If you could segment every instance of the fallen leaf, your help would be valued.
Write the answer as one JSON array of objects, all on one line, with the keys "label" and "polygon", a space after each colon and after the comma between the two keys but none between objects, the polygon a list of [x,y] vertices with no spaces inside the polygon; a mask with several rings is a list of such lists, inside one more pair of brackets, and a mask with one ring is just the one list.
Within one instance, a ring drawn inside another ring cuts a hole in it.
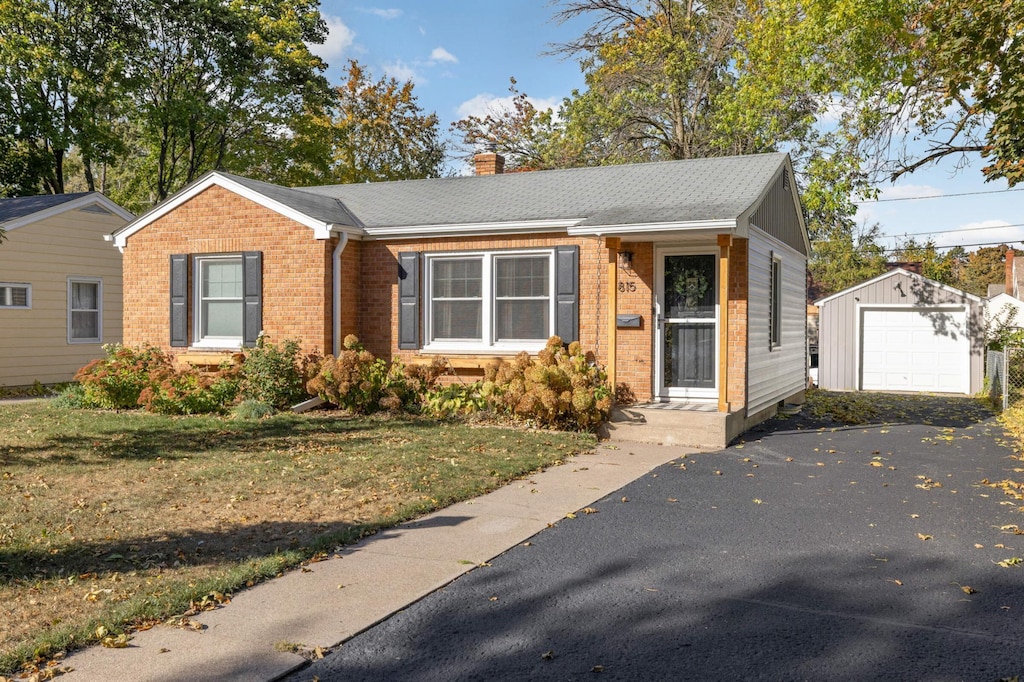
[{"label": "fallen leaf", "polygon": [[582,510],[584,514],[591,514],[598,513],[598,509],[591,507],[587,507]]},{"label": "fallen leaf", "polygon": [[566,518],[571,519],[575,519],[577,515],[571,512],[566,514]]},{"label": "fallen leaf", "polygon": [[604,667],[601,665],[596,665],[592,667],[592,672],[599,673],[604,671]]},{"label": "fallen leaf", "polygon": [[722,471],[718,470],[717,469],[714,473],[714,475],[720,476],[722,475]]},{"label": "fallen leaf", "polygon": [[970,586],[966,585],[959,586],[963,592],[967,594],[973,594],[977,593],[977,590]]},{"label": "fallen leaf", "polygon": [[917,536],[918,536],[920,540],[925,541],[933,539],[931,535],[921,534],[923,533],[918,533]]},{"label": "fallen leaf", "polygon": [[489,598],[489,601],[495,602],[493,601],[498,601],[498,597],[497,596],[493,596]]},{"label": "fallen leaf", "polygon": [[880,467],[884,466],[882,462],[876,461],[871,461],[868,465],[875,467]]},{"label": "fallen leaf", "polygon": [[788,457],[784,459],[786,460],[784,461],[788,462],[792,462],[795,460],[791,457]]},{"label": "fallen leaf", "polygon": [[976,543],[975,543],[974,547],[977,549],[981,549],[984,548],[984,545]]},{"label": "fallen leaf", "polygon": [[898,586],[902,586],[903,584],[901,580],[897,579],[890,579],[889,582],[891,582],[897,585]]},{"label": "fallen leaf", "polygon": [[674,498],[668,498],[667,501],[671,503],[679,502],[678,501],[678,499]]},{"label": "fallen leaf", "polygon": [[761,499],[755,498],[753,500],[754,503],[759,505],[764,503],[763,502]]},{"label": "fallen leaf", "polygon": [[623,496],[620,501],[624,503],[629,501],[628,498],[628,497]]},{"label": "fallen leaf", "polygon": [[1023,560],[1019,557],[1012,557],[995,563],[1002,567],[1008,567],[1015,566],[1021,564]]},{"label": "fallen leaf", "polygon": [[553,660],[554,656],[554,652],[552,651],[547,651],[540,656],[544,660]]}]

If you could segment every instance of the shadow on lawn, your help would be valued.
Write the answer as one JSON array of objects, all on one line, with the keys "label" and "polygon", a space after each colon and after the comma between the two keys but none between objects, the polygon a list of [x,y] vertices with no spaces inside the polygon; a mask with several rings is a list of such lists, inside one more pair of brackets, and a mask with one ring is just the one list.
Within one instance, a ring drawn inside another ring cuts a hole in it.
[{"label": "shadow on lawn", "polygon": [[[380,529],[354,523],[265,522],[251,525],[232,524],[215,531],[182,530],[153,537],[140,537],[108,542],[77,542],[72,546],[54,555],[47,549],[13,549],[0,546],[0,585],[20,580],[40,580],[94,574],[100,577],[116,572],[174,569],[183,566],[235,563],[249,559],[266,558],[287,550],[319,548],[329,551],[334,546],[351,543],[366,535],[374,535],[373,541],[387,541],[398,532],[393,526]],[[469,517],[451,516],[420,524],[411,527],[451,526],[464,522]],[[410,508],[406,513],[398,513],[403,519],[418,515],[422,510]]]},{"label": "shadow on lawn", "polygon": [[[35,445],[10,445],[0,449],[0,466],[35,466],[59,464],[94,466],[121,460],[150,460],[158,458],[173,460],[194,456],[205,451],[225,449],[246,452],[258,441],[260,450],[285,449],[298,438],[313,438],[326,435],[346,436],[346,443],[357,444],[370,438],[352,439],[352,433],[375,430],[377,425],[364,419],[352,419],[339,416],[312,421],[302,421],[278,418],[268,420],[207,422],[189,425],[184,419],[167,425],[151,426],[134,422],[122,428],[112,427],[87,434],[64,434],[50,437]],[[396,420],[388,423],[389,430],[396,431],[414,428],[423,424],[412,421]]]}]

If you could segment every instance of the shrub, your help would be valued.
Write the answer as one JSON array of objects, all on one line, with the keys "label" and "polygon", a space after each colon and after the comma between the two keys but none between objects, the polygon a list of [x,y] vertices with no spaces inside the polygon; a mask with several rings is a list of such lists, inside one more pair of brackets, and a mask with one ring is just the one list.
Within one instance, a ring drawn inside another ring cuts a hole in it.
[{"label": "shrub", "polygon": [[58,393],[57,397],[53,399],[53,404],[57,407],[65,409],[81,409],[86,407],[84,387],[80,384],[69,384]]},{"label": "shrub", "polygon": [[276,411],[274,407],[269,404],[250,399],[241,401],[233,410],[233,416],[238,419],[262,419],[273,415]]},{"label": "shrub", "polygon": [[217,412],[222,413],[234,402],[239,390],[239,371],[236,366],[227,365],[215,372],[203,372],[192,368],[157,371],[152,376],[153,382],[142,391],[139,397],[139,403],[148,411],[163,414],[200,414]]},{"label": "shrub", "polygon": [[300,347],[297,341],[287,339],[279,346],[269,342],[262,334],[255,347],[246,351],[245,358],[242,364],[240,394],[243,400],[251,400],[267,404],[276,409],[283,409],[303,401],[309,395],[305,387],[306,379],[303,370],[303,360],[300,356]]},{"label": "shrub", "polygon": [[371,413],[381,410],[396,411],[416,408],[444,370],[445,364],[440,359],[425,367],[417,366],[407,368],[399,361],[388,363],[365,350],[354,335],[349,335],[344,339],[343,349],[337,357],[327,356],[320,361],[316,374],[307,385],[308,390],[327,402],[357,413]]},{"label": "shrub", "polygon": [[525,353],[521,353],[513,360],[487,372],[481,393],[491,406],[515,417],[529,420],[541,426],[592,430],[607,419],[613,400],[606,374],[582,350],[578,342],[571,343],[566,350],[559,337],[550,337],[544,350],[533,360]]},{"label": "shrub", "polygon": [[475,413],[487,407],[487,402],[481,394],[481,381],[470,384],[455,383],[426,391],[422,400],[422,409],[425,414],[442,419]]},{"label": "shrub", "polygon": [[154,376],[173,371],[173,359],[159,348],[146,345],[141,348],[130,348],[115,344],[104,345],[105,358],[90,362],[76,373],[75,378],[82,387],[82,406],[108,409],[131,409],[137,407],[142,391],[152,385]]}]

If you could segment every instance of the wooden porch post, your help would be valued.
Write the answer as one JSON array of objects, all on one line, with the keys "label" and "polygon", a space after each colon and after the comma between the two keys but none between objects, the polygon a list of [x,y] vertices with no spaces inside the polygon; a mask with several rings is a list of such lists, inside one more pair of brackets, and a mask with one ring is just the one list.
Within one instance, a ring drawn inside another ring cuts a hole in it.
[{"label": "wooden porch post", "polygon": [[609,291],[608,336],[608,356],[606,368],[609,385],[614,393],[616,382],[617,325],[617,265],[618,252],[621,242],[619,238],[605,238],[605,244],[608,251],[607,255],[608,261],[607,271]]},{"label": "wooden porch post", "polygon": [[729,322],[728,315],[728,300],[730,251],[732,236],[727,234],[719,234],[718,239],[718,245],[720,249],[719,264],[719,347],[718,386],[718,412],[729,412],[730,407],[728,391]]}]

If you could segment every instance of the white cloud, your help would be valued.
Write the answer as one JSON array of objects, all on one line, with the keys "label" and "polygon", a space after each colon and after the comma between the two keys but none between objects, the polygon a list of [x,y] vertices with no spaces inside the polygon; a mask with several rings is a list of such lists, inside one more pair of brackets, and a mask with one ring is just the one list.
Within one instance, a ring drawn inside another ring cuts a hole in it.
[{"label": "white cloud", "polygon": [[1010,227],[1011,223],[1000,218],[968,223],[958,226],[960,232],[937,235],[934,237],[936,242],[944,246],[953,246],[963,244],[996,243],[1014,244],[1024,241],[1024,227]]},{"label": "white cloud", "polygon": [[381,8],[368,8],[366,11],[374,15],[387,20],[391,20],[400,17],[403,13],[402,9],[388,8],[389,9]]},{"label": "white cloud", "polygon": [[414,68],[406,64],[400,60],[395,61],[395,62],[384,64],[383,69],[385,74],[401,82],[412,80],[418,85],[422,85],[426,83],[426,79],[421,77]]},{"label": "white cloud", "polygon": [[[498,97],[490,93],[481,93],[470,99],[465,101],[458,106],[456,112],[460,119],[470,116],[485,117],[490,114],[498,114],[505,111],[510,111],[514,109],[513,96]],[[539,111],[550,109],[557,111],[562,99],[556,98],[541,98],[527,97],[528,101]]]},{"label": "white cloud", "polygon": [[458,59],[444,48],[439,46],[439,47],[434,48],[430,55],[430,63],[433,64],[444,62],[451,63],[458,63]]},{"label": "white cloud", "polygon": [[329,62],[343,56],[348,49],[353,45],[355,34],[340,18],[328,15],[322,15],[329,31],[323,44],[310,46],[310,50],[325,61]]},{"label": "white cloud", "polygon": [[916,199],[920,198],[940,196],[945,195],[943,191],[935,187],[928,185],[920,185],[908,184],[882,188],[879,194],[879,199],[883,200],[890,199]]}]

